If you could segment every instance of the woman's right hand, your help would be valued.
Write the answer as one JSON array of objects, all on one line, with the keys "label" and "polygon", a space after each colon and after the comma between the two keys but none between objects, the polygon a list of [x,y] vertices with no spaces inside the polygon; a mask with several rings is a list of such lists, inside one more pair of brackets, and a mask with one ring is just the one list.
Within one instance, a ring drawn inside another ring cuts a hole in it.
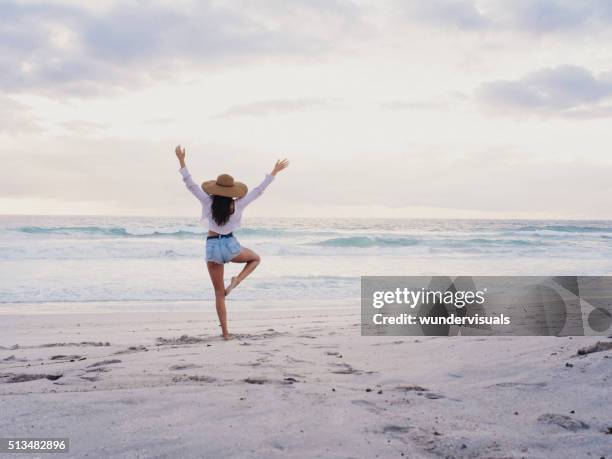
[{"label": "woman's right hand", "polygon": [[278,160],[275,165],[271,173],[272,176],[276,176],[277,173],[283,170],[289,166],[289,162],[286,158],[282,160]]},{"label": "woman's right hand", "polygon": [[182,149],[181,144],[177,145],[175,149],[175,153],[180,163],[181,168],[185,167],[185,158],[186,154],[184,146]]}]

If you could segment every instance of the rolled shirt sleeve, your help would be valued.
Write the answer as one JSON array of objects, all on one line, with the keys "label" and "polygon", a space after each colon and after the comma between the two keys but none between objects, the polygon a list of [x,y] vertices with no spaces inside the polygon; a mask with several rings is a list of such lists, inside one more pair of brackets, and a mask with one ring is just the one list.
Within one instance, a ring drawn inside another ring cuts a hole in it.
[{"label": "rolled shirt sleeve", "polygon": [[238,200],[237,199],[237,204],[243,208],[255,200],[262,195],[265,190],[272,182],[275,178],[270,174],[266,174],[264,179],[258,186],[254,188],[244,197]]},{"label": "rolled shirt sleeve", "polygon": [[190,174],[186,166],[178,170],[179,171],[188,190],[203,204],[209,204],[211,199],[209,195],[205,193],[199,185],[195,183]]}]

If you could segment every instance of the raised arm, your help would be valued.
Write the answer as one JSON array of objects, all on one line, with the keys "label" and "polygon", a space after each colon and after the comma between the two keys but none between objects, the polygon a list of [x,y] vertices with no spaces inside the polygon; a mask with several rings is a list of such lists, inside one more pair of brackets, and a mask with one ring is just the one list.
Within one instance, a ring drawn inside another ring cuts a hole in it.
[{"label": "raised arm", "polygon": [[179,161],[180,167],[179,171],[187,188],[202,204],[209,205],[211,201],[210,196],[204,192],[198,184],[194,182],[186,166],[185,159],[186,154],[185,149],[178,145],[175,149],[175,153]]},{"label": "raised arm", "polygon": [[282,160],[278,160],[275,165],[271,173],[266,175],[264,179],[258,186],[254,188],[244,197],[236,201],[236,204],[242,208],[246,207],[249,204],[262,195],[264,191],[273,180],[276,175],[281,171],[288,167],[289,163],[290,162],[286,159]]}]

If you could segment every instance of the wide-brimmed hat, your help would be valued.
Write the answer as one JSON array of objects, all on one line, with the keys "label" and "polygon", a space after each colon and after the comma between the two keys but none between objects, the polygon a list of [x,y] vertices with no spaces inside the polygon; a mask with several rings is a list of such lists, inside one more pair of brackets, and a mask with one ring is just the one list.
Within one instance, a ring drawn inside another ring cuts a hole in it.
[{"label": "wide-brimmed hat", "polygon": [[235,181],[231,175],[225,174],[221,174],[214,180],[206,181],[202,183],[202,188],[207,194],[211,195],[226,196],[224,197],[239,198],[245,196],[248,190],[247,186],[243,183]]}]

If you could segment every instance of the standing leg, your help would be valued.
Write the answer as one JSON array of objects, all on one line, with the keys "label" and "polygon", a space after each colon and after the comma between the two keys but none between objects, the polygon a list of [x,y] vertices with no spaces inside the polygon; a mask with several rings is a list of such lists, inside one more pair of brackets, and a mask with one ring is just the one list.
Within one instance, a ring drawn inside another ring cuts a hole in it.
[{"label": "standing leg", "polygon": [[215,300],[216,308],[222,330],[222,333],[225,340],[229,340],[229,334],[227,324],[227,316],[225,302],[224,273],[224,265],[208,261],[207,264],[208,269],[215,293]]},{"label": "standing leg", "polygon": [[236,263],[245,263],[243,270],[236,276],[231,278],[231,282],[225,290],[225,294],[226,296],[241,282],[251,273],[256,269],[260,262],[260,256],[252,250],[244,247],[242,247],[240,253],[230,261]]}]

